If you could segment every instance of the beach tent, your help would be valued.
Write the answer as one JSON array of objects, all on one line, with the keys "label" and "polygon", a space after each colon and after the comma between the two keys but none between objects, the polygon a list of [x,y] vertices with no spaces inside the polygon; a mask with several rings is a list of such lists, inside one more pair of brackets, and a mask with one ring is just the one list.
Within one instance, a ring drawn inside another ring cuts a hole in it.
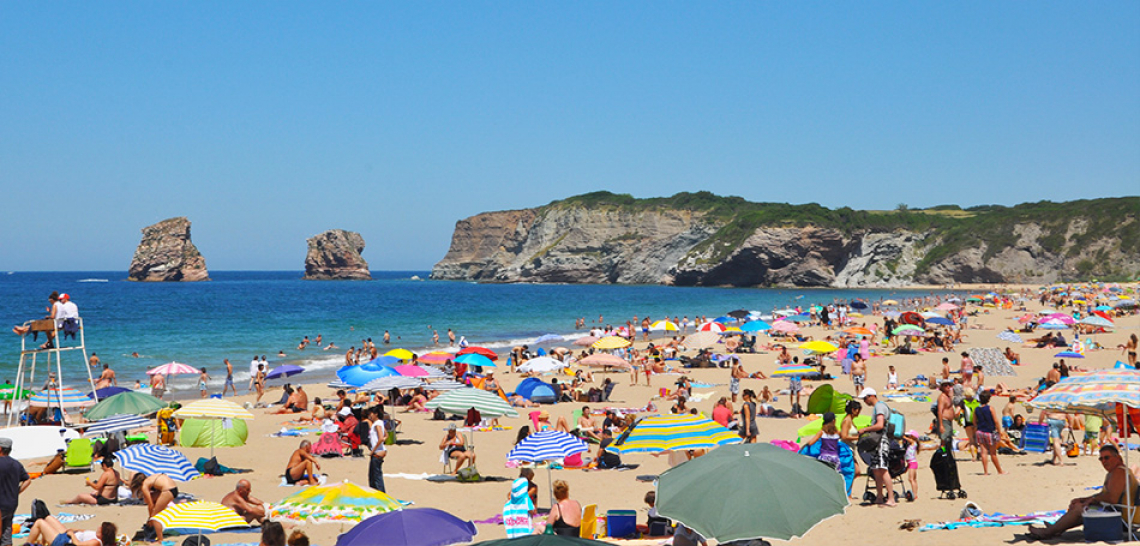
[{"label": "beach tent", "polygon": [[846,403],[852,399],[852,395],[845,393],[837,393],[831,384],[824,384],[814,390],[809,398],[806,410],[808,414],[821,414],[830,411],[837,415],[846,414]]},{"label": "beach tent", "polygon": [[516,388],[515,393],[533,402],[547,404],[552,404],[557,402],[557,397],[552,385],[544,382],[537,378],[532,377],[523,380]]},{"label": "beach tent", "polygon": [[185,419],[180,431],[179,444],[185,447],[237,447],[245,444],[248,436],[248,429],[244,420],[228,420],[231,425],[227,427],[224,422],[220,427],[213,420],[205,419]]}]

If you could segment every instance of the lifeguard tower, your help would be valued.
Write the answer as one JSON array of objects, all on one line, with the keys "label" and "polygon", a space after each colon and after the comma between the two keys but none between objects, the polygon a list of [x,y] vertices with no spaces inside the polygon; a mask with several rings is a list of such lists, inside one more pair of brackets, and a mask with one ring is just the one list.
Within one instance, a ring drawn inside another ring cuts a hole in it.
[{"label": "lifeguard tower", "polygon": [[[67,354],[80,354],[82,358],[81,365],[85,369],[93,397],[98,401],[98,396],[95,392],[95,385],[88,362],[82,318],[75,318],[77,331],[73,333],[69,329],[63,329],[56,319],[47,318],[30,322],[30,332],[20,336],[21,340],[20,358],[13,393],[14,398],[25,389],[27,385],[35,386],[35,376],[37,365],[44,363],[50,373],[53,366],[53,355],[56,378],[54,388],[44,393],[55,396],[58,406],[49,405],[49,410],[53,407],[59,407],[62,415],[66,415],[62,410],[64,406],[62,388],[64,377],[62,370],[62,355]],[[33,333],[52,333],[50,348],[28,347],[29,335]],[[65,336],[72,336],[77,344],[64,346]],[[15,411],[9,411],[6,425],[11,427]]]}]

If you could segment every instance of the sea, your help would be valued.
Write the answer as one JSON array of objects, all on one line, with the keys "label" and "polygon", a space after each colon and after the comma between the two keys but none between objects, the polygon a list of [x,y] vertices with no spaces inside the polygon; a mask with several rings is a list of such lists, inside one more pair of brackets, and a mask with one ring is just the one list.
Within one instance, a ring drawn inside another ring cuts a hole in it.
[{"label": "sea", "polygon": [[[219,389],[225,376],[223,359],[229,358],[235,368],[235,381],[242,393],[248,383],[249,362],[254,355],[266,355],[271,365],[296,364],[307,371],[290,379],[316,383],[329,380],[344,362],[344,351],[370,337],[379,347],[385,330],[391,334],[391,348],[403,347],[418,353],[448,349],[447,329],[474,345],[505,353],[517,344],[532,344],[540,335],[555,334],[565,339],[546,346],[566,345],[587,332],[575,328],[576,319],[585,318],[586,329],[601,324],[621,325],[634,317],[718,317],[738,308],[766,313],[789,306],[857,299],[899,299],[929,295],[929,290],[714,288],[647,285],[503,284],[427,280],[428,271],[374,271],[372,281],[304,281],[301,271],[210,271],[211,281],[191,283],[143,283],[126,281],[126,272],[93,271],[89,272],[0,272],[0,323],[11,326],[44,316],[50,292],[68,293],[83,318],[87,352],[96,354],[116,371],[120,385],[132,386],[137,379],[147,384],[146,370],[173,360],[208,370],[212,386]],[[0,381],[14,380],[20,354],[20,337],[14,334],[0,334]],[[87,373],[81,352],[62,352],[64,384],[84,388]],[[303,336],[318,337],[339,347],[333,351],[314,346],[298,351]],[[176,390],[193,391],[197,377],[171,377],[170,385]],[[432,343],[433,330],[439,332],[440,346]]]}]

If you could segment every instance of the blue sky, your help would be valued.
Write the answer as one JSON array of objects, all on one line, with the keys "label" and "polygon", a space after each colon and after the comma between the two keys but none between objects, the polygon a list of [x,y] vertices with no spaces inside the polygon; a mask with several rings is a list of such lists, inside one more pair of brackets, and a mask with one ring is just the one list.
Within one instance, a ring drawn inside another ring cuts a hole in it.
[{"label": "blue sky", "polygon": [[189,216],[194,239],[211,269],[302,269],[306,238],[331,227],[360,231],[369,245],[364,254],[374,269],[427,269],[445,254],[455,220],[481,212],[535,206],[572,195],[601,189],[647,197],[702,190],[756,200],[876,209],[956,203],[963,205],[1137,195],[1140,187],[1140,2],[1018,2],[652,2],[430,2],[384,3],[240,2],[5,3],[0,17],[0,270],[126,270],[143,226],[171,216]]}]

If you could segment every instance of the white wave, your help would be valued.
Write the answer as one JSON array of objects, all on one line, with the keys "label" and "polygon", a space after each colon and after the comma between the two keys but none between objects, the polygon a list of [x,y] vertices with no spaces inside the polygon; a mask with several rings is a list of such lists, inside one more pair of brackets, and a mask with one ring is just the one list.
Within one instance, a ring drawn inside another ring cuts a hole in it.
[{"label": "white wave", "polygon": [[86,279],[82,279],[75,281],[78,282],[82,283],[95,282],[109,282],[109,279],[93,278],[88,278]]}]

